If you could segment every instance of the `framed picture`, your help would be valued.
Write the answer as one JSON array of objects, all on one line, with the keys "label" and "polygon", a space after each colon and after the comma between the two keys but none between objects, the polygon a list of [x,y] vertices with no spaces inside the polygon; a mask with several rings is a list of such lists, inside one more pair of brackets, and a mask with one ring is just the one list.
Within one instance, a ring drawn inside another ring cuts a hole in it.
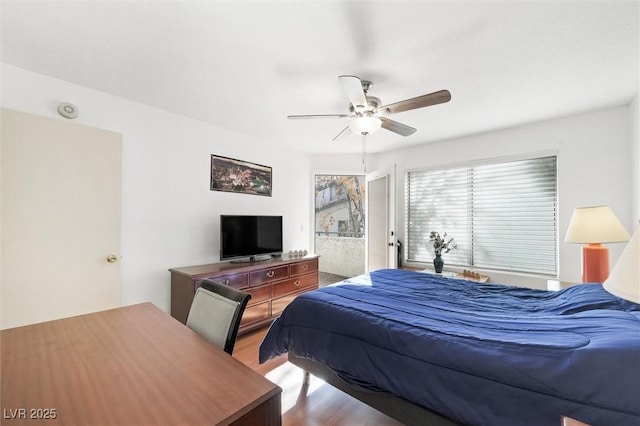
[{"label": "framed picture", "polygon": [[267,196],[272,196],[272,167],[261,165],[239,160],[221,156],[211,155],[211,167],[210,190]]}]

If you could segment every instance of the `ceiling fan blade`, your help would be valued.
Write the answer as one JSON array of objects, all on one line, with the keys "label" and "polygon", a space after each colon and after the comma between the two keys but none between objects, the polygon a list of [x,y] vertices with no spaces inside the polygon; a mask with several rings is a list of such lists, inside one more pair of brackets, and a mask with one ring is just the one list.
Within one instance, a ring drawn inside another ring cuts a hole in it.
[{"label": "ceiling fan blade", "polygon": [[382,122],[381,127],[398,134],[404,136],[409,136],[415,133],[418,130],[414,128],[384,117],[379,117]]},{"label": "ceiling fan blade", "polygon": [[447,90],[441,90],[436,92],[416,97],[384,106],[378,109],[384,114],[391,114],[416,109],[447,102],[451,100],[451,93]]},{"label": "ceiling fan blade", "polygon": [[332,142],[342,139],[343,139],[350,135],[350,130],[349,126],[347,126],[339,133],[332,139]]},{"label": "ceiling fan blade", "polygon": [[287,118],[292,119],[307,119],[328,118],[350,118],[350,116],[346,114],[317,114],[313,115],[291,115],[287,116]]},{"label": "ceiling fan blade", "polygon": [[354,108],[359,109],[363,109],[367,107],[367,103],[366,96],[363,89],[362,82],[359,77],[348,75],[340,75],[339,79],[347,96]]}]

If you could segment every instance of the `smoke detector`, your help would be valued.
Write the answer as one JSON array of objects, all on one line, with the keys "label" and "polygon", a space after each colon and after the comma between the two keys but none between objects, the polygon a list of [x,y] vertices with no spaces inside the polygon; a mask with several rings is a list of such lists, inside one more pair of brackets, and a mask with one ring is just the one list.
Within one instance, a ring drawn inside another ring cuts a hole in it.
[{"label": "smoke detector", "polygon": [[68,119],[73,119],[77,117],[79,113],[78,114],[78,109],[73,104],[69,103],[60,103],[58,106],[58,111],[60,115]]}]

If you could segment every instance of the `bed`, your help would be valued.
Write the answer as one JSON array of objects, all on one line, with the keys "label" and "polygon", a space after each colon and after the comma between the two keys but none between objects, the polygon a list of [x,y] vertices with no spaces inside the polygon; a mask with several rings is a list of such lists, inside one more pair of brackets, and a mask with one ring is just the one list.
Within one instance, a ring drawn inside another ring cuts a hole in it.
[{"label": "bed", "polygon": [[272,324],[260,347],[260,363],[287,352],[290,360],[351,394],[407,424],[532,425],[559,425],[562,415],[593,425],[640,425],[640,306],[611,295],[599,284],[585,284],[558,291],[546,291],[444,278],[413,271],[386,269],[359,276],[298,296]]}]

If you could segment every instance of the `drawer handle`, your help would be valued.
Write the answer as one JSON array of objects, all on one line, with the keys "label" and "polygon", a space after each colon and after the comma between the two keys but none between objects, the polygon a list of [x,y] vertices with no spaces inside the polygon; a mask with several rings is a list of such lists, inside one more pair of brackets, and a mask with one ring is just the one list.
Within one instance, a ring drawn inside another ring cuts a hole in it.
[{"label": "drawer handle", "polygon": [[275,274],[275,271],[271,270],[268,270],[266,274],[268,278],[272,278]]},{"label": "drawer handle", "polygon": [[298,287],[300,286],[300,280],[295,280],[294,283],[295,286]]},{"label": "drawer handle", "polygon": [[302,267],[302,269],[306,271],[308,268],[308,264],[303,264]]}]

